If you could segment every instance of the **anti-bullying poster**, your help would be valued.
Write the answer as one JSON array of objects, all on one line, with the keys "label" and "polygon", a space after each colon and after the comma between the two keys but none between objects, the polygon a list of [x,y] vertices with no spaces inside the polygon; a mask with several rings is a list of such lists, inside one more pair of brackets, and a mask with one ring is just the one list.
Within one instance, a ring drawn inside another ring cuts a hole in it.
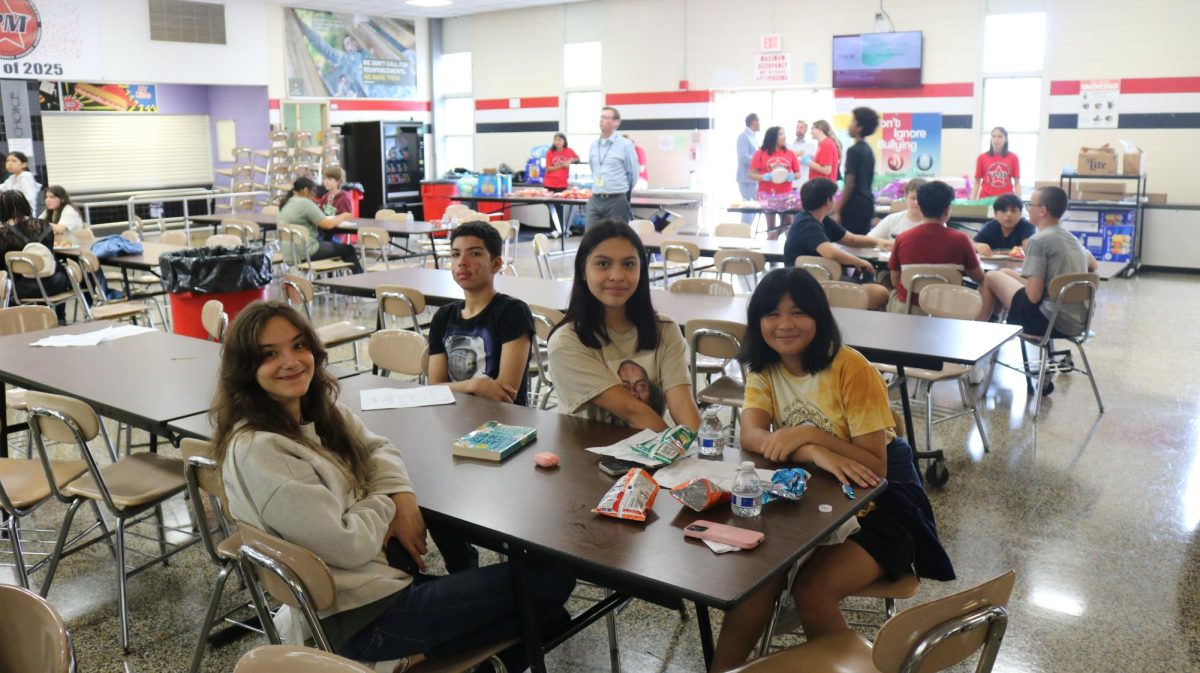
[{"label": "anti-bullying poster", "polygon": [[406,99],[416,95],[416,60],[414,24],[410,21],[396,18],[346,14],[293,8],[288,10],[286,18],[287,49],[285,62],[289,97],[372,98]]},{"label": "anti-bullying poster", "polygon": [[[877,190],[895,181],[905,181],[917,177],[930,178],[940,174],[942,115],[938,113],[880,113],[880,128],[866,140],[874,152],[876,161],[873,188]],[[835,131],[846,149],[853,143],[846,132],[851,118],[851,114],[837,114],[834,119]]]}]

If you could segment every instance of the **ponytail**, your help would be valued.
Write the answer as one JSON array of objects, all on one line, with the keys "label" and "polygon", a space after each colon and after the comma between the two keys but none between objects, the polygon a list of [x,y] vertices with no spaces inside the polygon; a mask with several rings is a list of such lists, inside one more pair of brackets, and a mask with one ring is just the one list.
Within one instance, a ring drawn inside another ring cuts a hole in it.
[{"label": "ponytail", "polygon": [[292,187],[283,198],[279,205],[281,209],[297,192],[307,190],[315,191],[317,185],[313,180],[307,177],[299,177],[294,180]]}]

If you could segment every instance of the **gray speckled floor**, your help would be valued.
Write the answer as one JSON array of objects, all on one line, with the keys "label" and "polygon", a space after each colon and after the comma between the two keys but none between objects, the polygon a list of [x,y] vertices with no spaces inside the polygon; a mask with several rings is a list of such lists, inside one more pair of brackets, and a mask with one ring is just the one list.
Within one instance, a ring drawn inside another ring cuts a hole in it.
[{"label": "gray speckled floor", "polygon": [[[1084,376],[1059,377],[1055,393],[1045,401],[1043,419],[1033,426],[1022,379],[1000,368],[984,406],[993,451],[985,455],[969,416],[937,426],[934,441],[948,452],[951,481],[931,495],[943,537],[961,578],[952,584],[925,583],[918,597],[923,600],[950,593],[1011,568],[1018,572],[1009,628],[996,669],[1005,673],[1200,670],[1200,421],[1200,393],[1194,349],[1200,322],[1194,303],[1200,276],[1146,273],[1104,283],[1095,327],[1098,337],[1089,349],[1109,411],[1100,418]],[[115,582],[111,557],[102,547],[64,560],[49,596],[75,635],[82,671],[186,671],[215,572],[197,546],[174,558],[169,567],[155,567],[130,581],[134,652],[123,658],[118,643]],[[676,612],[634,601],[618,616],[624,671],[682,672],[702,669],[694,616],[684,623]],[[551,671],[609,671],[605,628],[601,621],[549,656]],[[203,671],[230,671],[239,656],[262,641],[248,635],[207,653]],[[520,271],[534,274],[527,243],[520,245]],[[952,384],[936,390],[938,400],[951,405],[958,399]],[[64,510],[54,505],[43,510],[37,521],[54,523]],[[345,305],[325,305],[317,314],[341,320]],[[1005,349],[1005,360],[1020,361],[1015,346]],[[9,570],[0,568],[0,581],[12,582]],[[227,603],[239,595],[230,584]],[[172,510],[186,517],[181,500]]]}]

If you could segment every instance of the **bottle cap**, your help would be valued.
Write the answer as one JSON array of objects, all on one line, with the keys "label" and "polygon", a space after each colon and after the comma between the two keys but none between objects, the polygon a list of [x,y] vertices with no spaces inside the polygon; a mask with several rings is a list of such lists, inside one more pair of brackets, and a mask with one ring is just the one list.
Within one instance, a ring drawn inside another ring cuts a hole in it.
[{"label": "bottle cap", "polygon": [[754,469],[754,465],[753,461],[743,461],[741,464],[741,468],[746,469],[744,468]]},{"label": "bottle cap", "polygon": [[821,504],[818,508],[821,513],[831,513],[833,510],[832,506],[828,504]]}]

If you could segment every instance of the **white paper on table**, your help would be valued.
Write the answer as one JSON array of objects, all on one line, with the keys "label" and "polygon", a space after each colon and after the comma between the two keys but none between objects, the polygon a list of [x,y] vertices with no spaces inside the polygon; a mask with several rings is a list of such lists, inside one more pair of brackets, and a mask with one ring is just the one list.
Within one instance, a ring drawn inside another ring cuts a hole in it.
[{"label": "white paper on table", "polygon": [[[703,478],[708,479],[725,491],[730,491],[741,463],[702,459],[696,456],[681,459],[658,470],[654,476],[655,481],[663,488],[669,489],[693,479]],[[755,469],[760,482],[770,484],[774,470],[764,469]]]},{"label": "white paper on table", "polygon": [[719,554],[730,552],[739,551],[741,548],[731,545],[706,539],[701,539],[714,553]]},{"label": "white paper on table", "polygon": [[456,403],[454,397],[448,386],[442,385],[407,388],[383,388],[363,390],[360,394],[360,404],[363,411],[406,408],[452,404]]},{"label": "white paper on table", "polygon": [[609,446],[601,447],[592,447],[585,450],[598,454],[614,458],[638,463],[646,466],[657,467],[659,463],[632,450],[633,446],[657,437],[658,433],[648,428],[643,430],[627,438]]},{"label": "white paper on table", "polygon": [[152,328],[134,325],[114,325],[90,332],[79,334],[58,334],[42,338],[29,345],[36,347],[84,347],[95,346],[104,342],[156,331]]}]

